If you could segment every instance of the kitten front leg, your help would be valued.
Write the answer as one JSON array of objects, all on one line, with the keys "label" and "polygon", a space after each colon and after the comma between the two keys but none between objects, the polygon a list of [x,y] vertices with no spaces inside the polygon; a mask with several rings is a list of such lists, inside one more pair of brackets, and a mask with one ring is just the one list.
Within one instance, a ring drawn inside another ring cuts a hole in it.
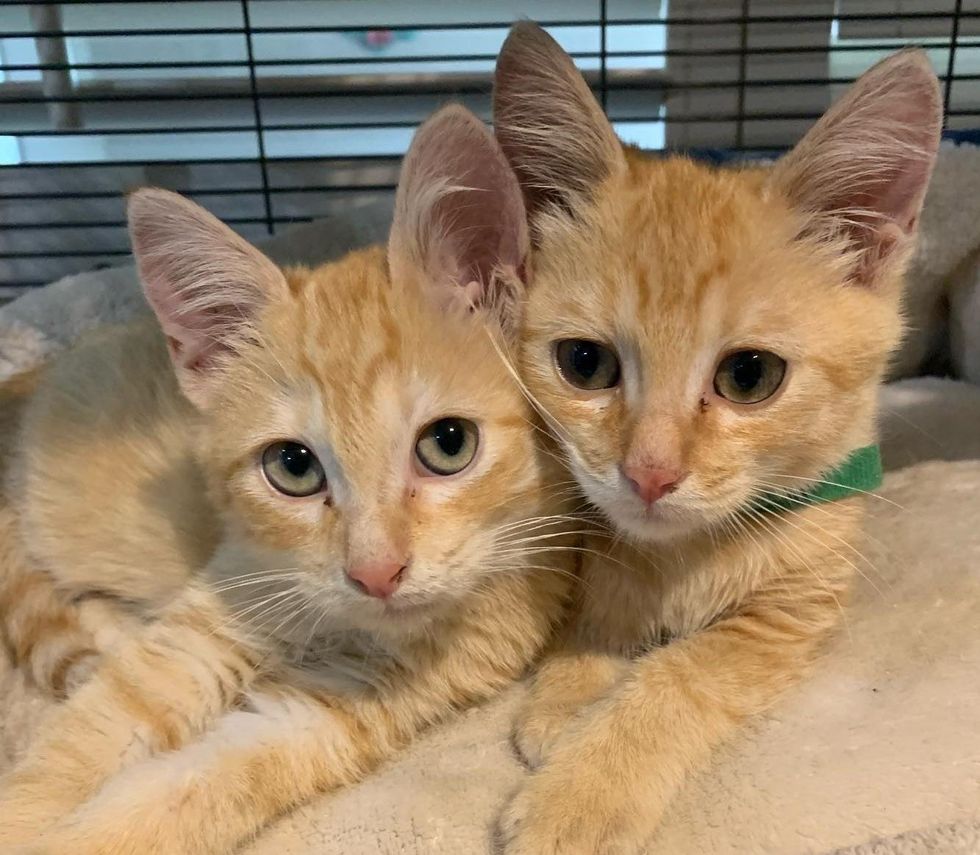
[{"label": "kitten front leg", "polygon": [[480,667],[471,662],[466,672],[456,667],[394,683],[384,691],[344,697],[314,695],[275,685],[252,697],[249,710],[234,710],[223,717],[200,742],[125,770],[77,812],[40,839],[36,853],[84,855],[170,855],[181,852],[209,855],[231,852],[275,818],[316,795],[353,784],[410,740],[421,728],[445,716],[453,704],[485,697],[514,675],[502,671],[490,676],[479,673]]},{"label": "kitten front leg", "polygon": [[590,704],[605,695],[628,668],[628,660],[614,654],[597,653],[583,649],[581,644],[569,639],[541,664],[531,685],[529,698],[519,714],[515,725],[514,740],[517,750],[530,768],[535,769],[545,761],[552,747],[575,716]]},{"label": "kitten front leg", "polygon": [[349,704],[330,698],[322,699],[287,689],[270,689],[253,696],[248,709],[228,711],[200,741],[130,767],[111,780],[98,794],[37,841],[31,853],[86,855],[172,855],[179,852],[200,855],[231,852],[254,835],[268,822],[318,793],[355,782],[383,756],[389,754],[407,736],[401,724],[374,701]]},{"label": "kitten front leg", "polygon": [[83,803],[119,770],[160,750],[176,750],[234,702],[255,674],[255,659],[224,626],[226,617],[218,604],[205,592],[190,589],[159,622],[109,656],[89,682],[45,720],[22,760],[0,780],[0,850],[29,840]]},{"label": "kitten front leg", "polygon": [[738,615],[643,657],[605,699],[598,701],[563,734],[541,768],[533,774],[505,810],[500,829],[506,855],[625,855],[641,852],[659,824],[667,805],[691,771],[705,764],[714,748],[733,735],[745,718],[768,709],[783,692],[800,678],[839,613],[835,597],[824,589],[812,590],[788,607],[784,593],[758,597]]},{"label": "kitten front leg", "polygon": [[[455,630],[450,644],[435,644],[429,637],[402,651],[399,664],[380,681],[384,688],[336,696],[304,691],[268,680],[247,709],[227,712],[199,742],[124,770],[83,806],[39,841],[39,853],[83,855],[154,855],[226,853],[252,836],[266,823],[316,794],[353,784],[378,763],[393,754],[423,728],[465,707],[494,695],[522,674],[534,652],[543,646],[551,627],[550,618],[559,603],[556,589],[535,590],[519,579],[513,581],[525,595],[516,601],[550,603],[550,608],[511,609],[504,625],[482,618]],[[489,615],[498,605],[490,598],[481,607]]]}]

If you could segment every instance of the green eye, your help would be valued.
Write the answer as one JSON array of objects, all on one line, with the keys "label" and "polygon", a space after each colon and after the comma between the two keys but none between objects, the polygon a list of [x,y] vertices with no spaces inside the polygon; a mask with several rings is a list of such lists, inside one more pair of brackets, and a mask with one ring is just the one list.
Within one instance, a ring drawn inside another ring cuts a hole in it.
[{"label": "green eye", "polygon": [[325,487],[326,479],[321,465],[314,453],[302,444],[290,441],[275,442],[266,448],[262,456],[262,468],[269,483],[279,492],[292,497],[308,497],[321,492]]},{"label": "green eye", "polygon": [[620,364],[614,352],[605,346],[596,342],[587,340],[570,339],[558,342],[556,348],[556,360],[561,374],[572,385],[585,390],[598,390],[614,387],[620,380]]},{"label": "green eye", "polygon": [[473,459],[477,450],[479,439],[479,433],[476,425],[468,420],[452,417],[446,417],[430,423],[419,435],[416,445],[416,455],[421,464],[430,472],[436,475],[446,476],[461,472]]},{"label": "green eye", "polygon": [[758,350],[742,350],[730,354],[723,358],[717,369],[714,380],[714,388],[717,394],[730,401],[742,404],[752,404],[761,402],[772,396],[781,386],[786,370],[786,362],[774,353]]}]

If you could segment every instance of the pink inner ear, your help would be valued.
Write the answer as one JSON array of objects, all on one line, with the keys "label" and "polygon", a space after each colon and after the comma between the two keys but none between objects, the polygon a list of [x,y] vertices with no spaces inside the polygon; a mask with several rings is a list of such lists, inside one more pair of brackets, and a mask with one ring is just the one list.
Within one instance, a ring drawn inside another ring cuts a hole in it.
[{"label": "pink inner ear", "polygon": [[434,226],[433,252],[455,267],[451,277],[459,284],[479,283],[482,292],[491,285],[496,271],[505,268],[515,271],[523,264],[526,240],[522,199],[518,188],[507,166],[485,152],[466,151],[463,141],[450,137],[442,141],[443,152],[433,152],[434,156],[445,158],[442,162],[448,165],[455,164],[455,174],[446,178],[457,188],[442,196],[433,208]]},{"label": "pink inner ear", "polygon": [[496,141],[481,121],[462,107],[450,106],[440,111],[419,129],[405,160],[397,194],[389,255],[394,276],[404,275],[407,267],[421,268],[442,303],[463,303],[496,309],[499,300],[511,298],[501,286],[503,280],[519,280],[524,276],[528,237],[524,206],[519,186]]},{"label": "pink inner ear", "polygon": [[897,137],[880,143],[880,162],[868,160],[866,173],[854,176],[852,187],[841,187],[842,199],[828,198],[825,204],[831,209],[838,208],[843,211],[867,212],[869,221],[880,220],[894,223],[904,232],[911,231],[917,220],[923,196],[931,173],[935,146],[932,139],[934,135],[928,102],[901,104],[892,116],[877,116],[870,109],[864,119],[872,130],[876,120],[891,126]]},{"label": "pink inner ear", "polygon": [[178,305],[169,315],[159,314],[161,327],[167,335],[168,345],[173,362],[183,369],[195,371],[206,370],[220,354],[229,350],[233,330],[244,326],[248,320],[242,308],[229,305],[189,309],[185,306]]},{"label": "pink inner ear", "polygon": [[214,282],[223,264],[229,269],[235,269],[231,258],[222,258],[221,246],[217,245],[195,258],[190,250],[165,243],[171,238],[140,223],[132,229],[144,290],[166,336],[173,361],[178,367],[188,370],[206,369],[219,354],[227,350],[232,333],[246,324],[259,296],[243,292],[247,281],[240,282],[234,292]]},{"label": "pink inner ear", "polygon": [[136,192],[129,200],[128,211],[130,232],[141,280],[149,302],[168,341],[168,347],[185,393],[198,403],[198,386],[217,356],[230,350],[239,334],[269,298],[286,290],[282,274],[270,260],[206,211],[176,194],[149,188]]},{"label": "pink inner ear", "polygon": [[914,233],[938,147],[941,118],[938,82],[923,54],[904,51],[884,61],[867,72],[776,167],[772,176],[797,206],[806,212],[835,218],[863,254],[859,277],[867,281],[874,279],[882,263]]}]

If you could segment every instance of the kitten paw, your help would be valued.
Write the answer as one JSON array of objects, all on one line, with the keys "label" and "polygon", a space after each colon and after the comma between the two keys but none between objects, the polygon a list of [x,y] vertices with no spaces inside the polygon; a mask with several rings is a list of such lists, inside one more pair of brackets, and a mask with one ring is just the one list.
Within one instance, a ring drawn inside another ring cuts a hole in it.
[{"label": "kitten paw", "polygon": [[565,714],[535,712],[518,721],[512,736],[513,745],[521,760],[532,770],[539,768],[545,761],[550,751],[564,731],[569,720],[569,716]]},{"label": "kitten paw", "polygon": [[616,793],[607,789],[584,770],[579,770],[582,781],[553,770],[548,765],[531,775],[527,783],[512,799],[505,809],[499,821],[498,838],[502,855],[641,855],[648,835],[637,827],[633,805],[627,799],[617,801]]},{"label": "kitten paw", "polygon": [[37,846],[44,831],[67,815],[74,807],[74,801],[66,798],[48,783],[50,776],[41,770],[20,766],[0,779],[0,852],[5,855],[29,844]]},{"label": "kitten paw", "polygon": [[0,786],[0,853],[17,852],[31,842],[37,839],[43,829],[47,818],[38,810],[35,802],[21,793],[16,788]]},{"label": "kitten paw", "polygon": [[27,818],[19,811],[6,804],[0,804],[0,851],[6,855],[22,855],[22,852],[30,851],[26,844],[38,837],[41,827],[40,822],[34,822]]}]

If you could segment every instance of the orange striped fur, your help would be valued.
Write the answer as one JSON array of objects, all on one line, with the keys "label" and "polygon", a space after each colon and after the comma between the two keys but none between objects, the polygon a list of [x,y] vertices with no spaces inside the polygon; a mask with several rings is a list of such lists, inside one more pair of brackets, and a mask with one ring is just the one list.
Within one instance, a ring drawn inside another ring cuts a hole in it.
[{"label": "orange striped fur", "polygon": [[[645,851],[674,793],[747,718],[769,709],[804,673],[839,620],[851,576],[865,571],[860,551],[861,498],[766,515],[751,510],[757,495],[792,493],[838,466],[852,450],[874,441],[874,394],[901,329],[900,284],[938,142],[941,115],[936,78],[922,53],[904,52],[871,70],[774,169],[715,170],[678,156],[656,159],[622,147],[571,60],[545,32],[528,23],[515,26],[499,58],[494,104],[496,132],[523,185],[537,249],[527,307],[521,373],[585,493],[619,532],[618,539],[589,542],[574,621],[558,651],[541,668],[516,738],[534,771],[502,817],[505,855],[625,855]],[[787,371],[774,395],[757,403],[733,403],[721,394],[713,377],[724,356],[746,348],[774,353],[786,360]],[[606,388],[582,389],[556,361],[559,341],[595,341],[617,356],[621,373]],[[674,485],[647,504],[626,477],[651,471]]]},{"label": "orange striped fur", "polygon": [[116,608],[96,600],[77,602],[56,584],[56,578],[32,557],[19,529],[16,507],[18,497],[10,464],[20,436],[20,420],[31,394],[37,386],[39,371],[33,371],[14,377],[0,385],[0,640],[11,663],[30,675],[35,685],[57,697],[63,697],[89,674],[101,649],[111,646],[124,623]]},{"label": "orange striped fur", "polygon": [[[562,611],[573,564],[567,509],[552,456],[539,442],[535,418],[504,359],[515,306],[488,289],[519,287],[527,238],[517,185],[487,129],[459,108],[447,108],[421,130],[406,163],[390,251],[372,247],[316,269],[280,270],[212,217],[174,194],[145,189],[130,200],[130,223],[142,278],[165,335],[151,321],[97,335],[61,358],[45,373],[25,412],[18,511],[33,548],[67,591],[98,590],[138,604],[147,626],[107,654],[97,671],[44,725],[19,765],[0,782],[0,852],[25,844],[37,852],[111,855],[231,852],[277,816],[316,794],[354,783],[426,726],[499,691],[522,674],[550,638]],[[423,427],[446,415],[469,419],[480,430],[471,464],[447,478],[424,471],[415,447]],[[263,449],[286,438],[303,442],[322,462],[327,484],[305,498],[286,497],[262,473]],[[388,554],[406,555],[406,575],[389,599],[369,597],[344,576],[358,561]],[[484,207],[458,220],[456,202],[471,206],[474,192]]]}]

